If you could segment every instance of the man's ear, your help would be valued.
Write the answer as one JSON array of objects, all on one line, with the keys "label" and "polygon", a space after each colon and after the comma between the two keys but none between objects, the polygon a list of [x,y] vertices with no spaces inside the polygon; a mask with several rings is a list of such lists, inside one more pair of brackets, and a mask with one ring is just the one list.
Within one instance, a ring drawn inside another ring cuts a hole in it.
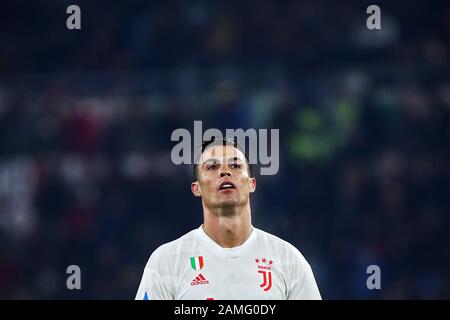
[{"label": "man's ear", "polygon": [[251,177],[249,179],[249,187],[250,193],[254,192],[256,189],[256,179]]},{"label": "man's ear", "polygon": [[191,183],[191,190],[194,195],[194,196],[199,197],[201,196],[201,193],[200,186],[198,182],[199,181],[196,181]]}]

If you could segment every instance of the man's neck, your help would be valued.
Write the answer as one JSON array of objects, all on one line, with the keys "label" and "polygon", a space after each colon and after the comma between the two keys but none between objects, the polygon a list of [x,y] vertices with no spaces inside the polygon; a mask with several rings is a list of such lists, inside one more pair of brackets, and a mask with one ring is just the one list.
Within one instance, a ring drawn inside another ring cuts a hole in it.
[{"label": "man's neck", "polygon": [[252,231],[250,206],[248,205],[241,207],[235,207],[227,210],[226,214],[221,207],[216,210],[210,210],[204,206],[204,220],[203,229],[208,236],[222,247],[229,248],[240,246],[248,239]]}]

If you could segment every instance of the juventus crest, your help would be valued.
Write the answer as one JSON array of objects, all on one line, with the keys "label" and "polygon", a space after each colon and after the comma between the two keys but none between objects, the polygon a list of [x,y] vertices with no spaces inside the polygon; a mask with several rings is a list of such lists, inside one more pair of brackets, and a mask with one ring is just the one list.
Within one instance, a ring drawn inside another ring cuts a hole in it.
[{"label": "juventus crest", "polygon": [[265,258],[257,258],[256,257],[255,262],[257,264],[257,268],[258,274],[261,274],[261,282],[260,287],[266,292],[270,290],[272,286],[272,269],[273,261]]}]

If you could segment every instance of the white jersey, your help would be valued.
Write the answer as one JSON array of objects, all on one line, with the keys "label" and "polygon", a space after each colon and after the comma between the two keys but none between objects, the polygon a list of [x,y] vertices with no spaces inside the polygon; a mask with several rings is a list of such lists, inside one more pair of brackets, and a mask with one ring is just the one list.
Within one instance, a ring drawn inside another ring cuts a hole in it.
[{"label": "white jersey", "polygon": [[150,257],[144,271],[137,294],[136,299],[192,300],[221,299],[257,300],[274,299],[278,300],[295,299],[322,299],[319,291],[310,265],[299,251],[289,243],[275,236],[256,228],[251,233],[250,237],[240,246],[232,248],[223,248],[210,238],[201,226],[176,240],[165,244],[156,249]]}]

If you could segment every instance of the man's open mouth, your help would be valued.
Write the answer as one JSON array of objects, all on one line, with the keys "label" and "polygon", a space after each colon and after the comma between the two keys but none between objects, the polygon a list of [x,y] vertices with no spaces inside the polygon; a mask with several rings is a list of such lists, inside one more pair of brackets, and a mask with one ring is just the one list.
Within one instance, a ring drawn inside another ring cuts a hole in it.
[{"label": "man's open mouth", "polygon": [[233,183],[229,182],[222,182],[219,187],[219,191],[222,190],[231,189],[235,189],[235,185]]}]

